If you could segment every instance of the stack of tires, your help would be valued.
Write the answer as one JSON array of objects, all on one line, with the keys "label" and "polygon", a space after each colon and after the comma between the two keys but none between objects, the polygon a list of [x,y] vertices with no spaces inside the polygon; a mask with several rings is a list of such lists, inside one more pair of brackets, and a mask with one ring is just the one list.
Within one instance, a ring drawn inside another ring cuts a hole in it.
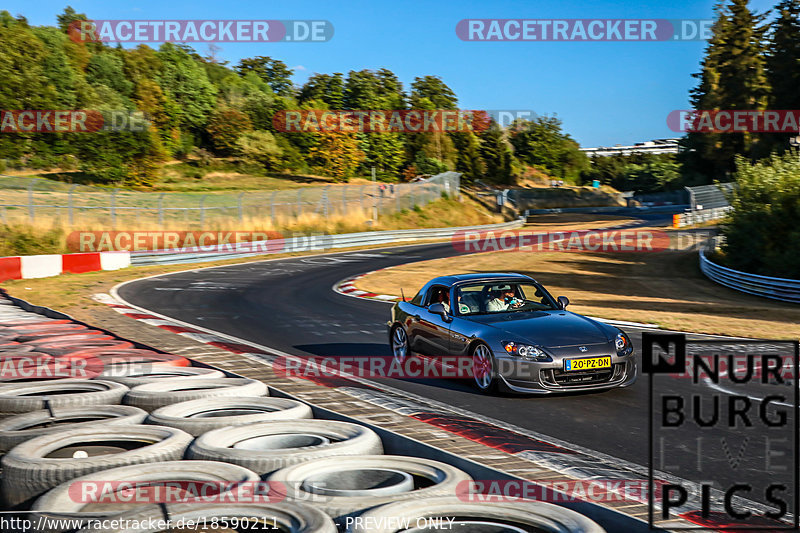
[{"label": "stack of tires", "polygon": [[[219,370],[194,366],[183,357],[134,348],[129,342],[67,320],[49,319],[25,312],[0,298],[0,448],[2,472],[0,494],[5,509],[26,512],[28,531],[59,533],[68,531],[139,532],[165,531],[165,517],[172,526],[196,530],[239,531],[274,528],[293,533],[334,533],[348,525],[352,531],[365,531],[363,524],[381,524],[385,533],[400,531],[404,522],[380,518],[401,516],[415,524],[421,519],[450,516],[477,531],[603,532],[598,525],[577,513],[547,503],[477,504],[457,495],[472,478],[449,464],[411,456],[385,455],[382,440],[370,428],[349,422],[315,419],[309,405],[291,399],[270,397],[264,382],[229,376]],[[370,522],[351,520],[356,517],[371,517]]]}]

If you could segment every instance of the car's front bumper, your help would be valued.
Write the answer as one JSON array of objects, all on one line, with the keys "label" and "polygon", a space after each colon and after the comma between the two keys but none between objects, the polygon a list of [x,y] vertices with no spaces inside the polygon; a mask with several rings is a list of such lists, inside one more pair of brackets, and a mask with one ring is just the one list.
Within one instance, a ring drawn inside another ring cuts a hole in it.
[{"label": "car's front bumper", "polygon": [[502,355],[497,359],[498,365],[497,376],[508,391],[523,393],[542,394],[599,390],[631,386],[638,378],[638,368],[634,353],[621,357],[616,355],[612,356],[612,367],[608,369],[589,370],[572,372],[564,372],[562,359],[546,362],[526,361]]}]

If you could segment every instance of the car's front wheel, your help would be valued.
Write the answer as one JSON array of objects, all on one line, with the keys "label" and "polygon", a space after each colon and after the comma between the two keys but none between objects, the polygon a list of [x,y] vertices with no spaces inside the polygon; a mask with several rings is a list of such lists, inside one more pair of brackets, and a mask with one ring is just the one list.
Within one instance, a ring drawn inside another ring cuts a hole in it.
[{"label": "car's front wheel", "polygon": [[404,363],[409,353],[409,348],[408,337],[403,327],[399,325],[394,327],[391,337],[391,344],[393,356],[396,362],[400,364]]},{"label": "car's front wheel", "polygon": [[494,358],[489,347],[482,343],[475,345],[472,351],[472,371],[474,380],[477,387],[482,393],[494,393],[497,389],[497,382],[496,371],[494,363]]}]

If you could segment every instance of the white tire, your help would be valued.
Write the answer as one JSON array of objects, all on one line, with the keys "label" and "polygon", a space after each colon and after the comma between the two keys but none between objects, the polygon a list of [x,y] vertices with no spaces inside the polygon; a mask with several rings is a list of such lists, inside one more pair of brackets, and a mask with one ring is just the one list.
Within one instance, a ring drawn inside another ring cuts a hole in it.
[{"label": "white tire", "polygon": [[266,421],[310,419],[312,415],[311,407],[306,404],[292,399],[267,397],[239,398],[214,398],[188,401],[161,407],[150,414],[145,423],[173,427],[181,429],[194,436],[198,436],[209,431],[228,426],[236,426]]},{"label": "white tire", "polygon": [[[181,489],[194,489],[197,494],[204,494],[209,498],[218,498],[220,502],[233,501],[233,495],[225,495],[241,485],[250,485],[251,491],[260,480],[256,473],[240,466],[219,462],[179,460],[119,467],[92,473],[61,484],[47,492],[36,500],[31,508],[33,512],[31,519],[33,524],[50,525],[46,528],[34,527],[34,531],[42,533],[61,533],[69,529],[53,527],[60,520],[79,519],[83,520],[82,528],[88,519],[112,519],[123,513],[145,508],[149,503],[137,503],[131,493],[131,486],[158,486],[158,482],[188,482]],[[190,499],[189,492],[167,491],[165,483],[159,487],[160,491],[142,491],[144,499],[151,499],[150,503],[179,504],[181,498]],[[158,501],[148,497],[155,495],[163,497]]]},{"label": "white tire", "polygon": [[[308,461],[281,469],[269,476],[268,480],[280,497],[285,495],[287,501],[300,501],[311,502],[340,522],[346,517],[377,506],[400,501],[411,501],[420,505],[430,498],[436,496],[457,496],[460,483],[471,481],[471,477],[466,473],[448,464],[422,458],[403,456],[384,456],[378,455],[325,458]],[[410,478],[411,484],[405,483]]]},{"label": "white tire", "polygon": [[221,428],[203,434],[194,441],[187,452],[187,458],[228,462],[241,465],[260,474],[265,474],[293,464],[319,458],[383,453],[382,442],[377,434],[367,427],[345,422],[312,419],[307,420],[261,422],[247,425]]},{"label": "white tire", "polygon": [[267,385],[260,381],[242,378],[220,378],[216,379],[167,379],[134,387],[124,398],[123,403],[141,408],[149,412],[168,405],[191,400],[222,397],[240,397],[265,396],[268,392]]},{"label": "white tire", "polygon": [[18,445],[2,458],[2,495],[7,508],[18,507],[59,484],[96,471],[122,466],[181,459],[193,437],[178,429],[143,425],[121,425],[113,428],[94,427],[66,430],[34,438]]}]

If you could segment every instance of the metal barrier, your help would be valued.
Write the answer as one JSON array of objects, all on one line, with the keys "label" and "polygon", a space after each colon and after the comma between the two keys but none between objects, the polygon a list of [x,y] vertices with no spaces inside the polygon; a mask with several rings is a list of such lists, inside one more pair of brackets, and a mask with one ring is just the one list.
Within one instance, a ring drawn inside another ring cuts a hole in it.
[{"label": "metal barrier", "polygon": [[[738,291],[762,297],[794,303],[800,303],[800,280],[770,277],[746,273],[728,268],[714,263],[706,257],[706,250],[701,249],[699,256],[700,268],[704,275],[715,282]],[[712,245],[709,249],[716,250],[716,240],[712,239]]]},{"label": "metal barrier", "polygon": [[677,227],[683,227],[723,219],[732,210],[732,206],[723,206],[714,208],[698,210],[688,210],[685,212],[678,215]]},{"label": "metal barrier", "polygon": [[131,251],[131,265],[176,264],[202,262],[269,254],[308,251],[320,251],[332,249],[385,244],[433,239],[450,238],[459,232],[472,231],[507,230],[521,228],[524,224],[524,219],[498,224],[444,228],[380,231],[327,235],[303,235],[270,241],[245,242],[233,244],[224,244],[190,248],[179,251],[173,250]]}]

